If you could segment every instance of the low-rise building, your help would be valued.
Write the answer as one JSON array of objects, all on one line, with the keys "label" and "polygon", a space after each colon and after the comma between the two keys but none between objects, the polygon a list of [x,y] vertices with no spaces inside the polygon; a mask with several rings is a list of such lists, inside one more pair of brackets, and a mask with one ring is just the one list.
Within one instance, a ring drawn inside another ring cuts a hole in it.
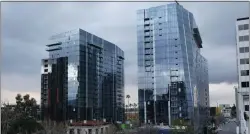
[{"label": "low-rise building", "polygon": [[135,120],[139,119],[139,112],[137,108],[129,108],[125,110],[126,119],[129,120]]},{"label": "low-rise building", "polygon": [[223,108],[221,111],[222,115],[225,117],[230,118],[231,116],[231,107],[225,107],[227,108]]},{"label": "low-rise building", "polygon": [[109,134],[113,133],[114,130],[113,129],[111,124],[105,122],[99,121],[85,121],[83,122],[79,122],[71,123],[71,124],[68,128],[67,134]]},{"label": "low-rise building", "polygon": [[221,111],[221,113],[223,116],[228,118],[231,117],[231,108],[230,104],[220,104],[219,107]]},{"label": "low-rise building", "polygon": [[219,107],[223,109],[223,108],[227,108],[230,107],[230,104],[219,104]]}]

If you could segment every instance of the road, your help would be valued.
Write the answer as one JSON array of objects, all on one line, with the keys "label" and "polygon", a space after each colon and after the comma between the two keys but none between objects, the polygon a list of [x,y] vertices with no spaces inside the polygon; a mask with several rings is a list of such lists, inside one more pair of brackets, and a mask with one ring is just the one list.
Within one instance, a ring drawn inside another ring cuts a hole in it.
[{"label": "road", "polygon": [[219,131],[219,134],[236,134],[236,123],[232,121],[229,122],[224,125],[222,125],[219,127],[223,130]]}]

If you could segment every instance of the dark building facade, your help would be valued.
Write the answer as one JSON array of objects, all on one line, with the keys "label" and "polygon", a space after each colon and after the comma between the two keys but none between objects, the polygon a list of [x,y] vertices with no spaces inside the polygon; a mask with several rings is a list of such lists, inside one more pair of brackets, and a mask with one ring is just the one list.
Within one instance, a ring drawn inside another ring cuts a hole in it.
[{"label": "dark building facade", "polygon": [[50,59],[46,59],[42,60],[42,64],[44,68],[43,71],[41,78],[41,107],[41,114],[42,120],[46,119],[46,118],[51,120],[62,121],[66,120],[67,100],[67,71],[67,57],[59,57],[61,58]]},{"label": "dark building facade", "polygon": [[[155,123],[155,118],[157,124],[163,123],[166,125],[170,124],[169,123],[169,110],[171,115],[170,121],[173,121],[177,119],[188,119],[187,102],[185,92],[185,87],[184,82],[180,81],[181,82],[171,82],[170,86],[169,84],[170,93],[164,94],[163,94],[160,99],[158,95],[157,101],[152,100],[154,99],[149,99],[147,102],[146,107],[147,113],[146,111],[147,117],[147,121],[151,123]],[[143,116],[144,111],[140,111],[140,119],[141,121],[144,117]],[[168,102],[169,101],[170,98],[170,107]]]},{"label": "dark building facade", "polygon": [[182,119],[188,119],[188,113],[187,108],[188,108],[186,96],[186,89],[185,85],[183,81],[179,81],[177,82],[171,82],[171,84],[169,88],[170,90],[170,100],[171,116],[171,120]]},{"label": "dark building facade", "polygon": [[210,107],[210,116],[216,116],[217,112],[217,107]]},{"label": "dark building facade", "polygon": [[[63,121],[68,120],[78,121],[87,120],[100,120],[105,119],[110,122],[113,121],[124,121],[124,52],[114,44],[100,38],[81,29],[74,30],[52,36],[51,39],[52,43],[46,46],[49,53],[49,58],[42,60],[42,89],[41,93],[42,117],[48,117],[53,120]],[[49,63],[47,66],[45,61]]]}]

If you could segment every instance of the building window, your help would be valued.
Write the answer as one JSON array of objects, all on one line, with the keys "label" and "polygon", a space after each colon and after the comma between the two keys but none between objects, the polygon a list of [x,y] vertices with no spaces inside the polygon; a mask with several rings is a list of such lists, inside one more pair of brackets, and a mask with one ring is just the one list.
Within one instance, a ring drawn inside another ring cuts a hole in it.
[{"label": "building window", "polygon": [[249,58],[243,58],[245,59],[240,59],[240,64],[249,64]]},{"label": "building window", "polygon": [[248,41],[249,41],[249,35],[245,35],[243,36],[239,36],[239,42]]},{"label": "building window", "polygon": [[241,82],[241,87],[249,87],[249,82]]},{"label": "building window", "polygon": [[244,30],[248,30],[249,28],[249,24],[244,24]]},{"label": "building window", "polygon": [[241,76],[249,76],[249,70],[241,70]]},{"label": "building window", "polygon": [[245,105],[245,111],[249,111],[249,105]]},{"label": "building window", "polygon": [[175,97],[171,97],[171,101],[177,101],[177,98]]},{"label": "building window", "polygon": [[45,69],[44,72],[48,72],[48,69]]},{"label": "building window", "polygon": [[173,102],[172,101],[171,106],[176,107],[177,106],[177,102]]},{"label": "building window", "polygon": [[238,29],[239,31],[244,30],[248,30],[249,28],[249,24],[245,24],[241,25],[238,25]]},{"label": "building window", "polygon": [[240,53],[245,53],[249,52],[249,47],[240,47],[239,49]]},{"label": "building window", "polygon": [[101,128],[101,134],[103,134],[103,128]]}]

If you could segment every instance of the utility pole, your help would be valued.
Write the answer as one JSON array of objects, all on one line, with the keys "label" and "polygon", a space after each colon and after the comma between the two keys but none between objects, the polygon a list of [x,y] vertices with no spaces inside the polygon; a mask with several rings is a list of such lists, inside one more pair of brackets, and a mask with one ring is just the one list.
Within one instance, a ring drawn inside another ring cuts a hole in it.
[{"label": "utility pole", "polygon": [[[171,97],[170,92],[170,87],[168,83],[168,94],[169,92],[168,97],[168,118],[169,126],[171,126],[171,108],[170,106],[171,102],[170,104],[171,99],[170,101]],[[171,82],[170,81],[170,83],[171,83]]]},{"label": "utility pole", "polygon": [[240,100],[239,95],[239,91],[237,87],[235,85],[234,89],[235,87],[235,92],[236,106],[236,121],[240,123],[237,124],[239,128],[239,133],[241,133],[241,125],[240,110],[240,102],[239,98]]}]

